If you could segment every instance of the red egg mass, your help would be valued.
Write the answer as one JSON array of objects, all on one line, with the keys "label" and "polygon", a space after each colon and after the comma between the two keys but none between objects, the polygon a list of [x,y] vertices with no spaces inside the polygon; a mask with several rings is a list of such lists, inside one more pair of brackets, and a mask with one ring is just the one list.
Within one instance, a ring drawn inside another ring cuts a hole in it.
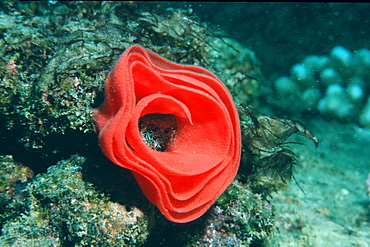
[{"label": "red egg mass", "polygon": [[183,223],[194,220],[203,215],[233,180],[239,167],[241,151],[241,135],[237,110],[230,94],[222,82],[212,73],[201,67],[177,64],[169,61],[151,51],[135,44],[125,51],[106,80],[104,103],[93,113],[96,124],[95,128],[99,135],[99,143],[103,152],[111,161],[120,166],[131,170],[146,197],[159,208],[166,218],[174,222]]}]

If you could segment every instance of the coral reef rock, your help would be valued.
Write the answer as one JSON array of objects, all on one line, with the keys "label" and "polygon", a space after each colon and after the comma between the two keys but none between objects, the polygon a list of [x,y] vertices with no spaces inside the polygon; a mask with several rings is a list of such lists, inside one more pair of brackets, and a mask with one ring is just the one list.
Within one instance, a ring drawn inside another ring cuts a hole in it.
[{"label": "coral reef rock", "polygon": [[57,246],[67,246],[72,244],[76,246],[136,246],[145,242],[150,230],[148,217],[139,209],[135,207],[128,208],[112,201],[107,197],[97,191],[92,184],[85,182],[82,178],[82,171],[85,164],[85,158],[74,154],[70,159],[61,161],[49,168],[47,173],[37,175],[22,192],[22,196],[18,196],[19,203],[25,205],[23,210],[18,211],[18,215],[5,223],[2,230],[3,234],[0,238],[0,246],[7,246]]}]

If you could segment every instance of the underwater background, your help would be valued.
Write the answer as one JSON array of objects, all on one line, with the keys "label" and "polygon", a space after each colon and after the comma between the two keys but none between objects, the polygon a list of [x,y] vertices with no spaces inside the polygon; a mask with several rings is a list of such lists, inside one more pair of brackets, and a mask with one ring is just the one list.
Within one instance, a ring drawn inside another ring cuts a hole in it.
[{"label": "underwater background", "polygon": [[[0,246],[345,246],[370,246],[370,155],[368,151],[370,142],[370,52],[368,31],[370,3],[280,3],[126,2],[1,1],[0,6],[0,223],[1,230]],[[90,113],[103,103],[105,79],[122,53],[133,44],[139,44],[176,63],[198,65],[210,70],[226,84],[239,108],[242,128],[243,154],[239,172],[233,183],[204,216],[189,224],[176,224],[165,219],[154,205],[145,198],[130,172],[111,163],[100,151]],[[315,149],[316,137],[319,143]]]}]

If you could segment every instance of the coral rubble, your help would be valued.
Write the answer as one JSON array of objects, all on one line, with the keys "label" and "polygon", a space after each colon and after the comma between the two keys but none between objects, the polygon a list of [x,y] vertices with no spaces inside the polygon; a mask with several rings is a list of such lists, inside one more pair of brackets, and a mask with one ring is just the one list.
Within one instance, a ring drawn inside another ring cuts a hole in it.
[{"label": "coral rubble", "polygon": [[275,98],[275,103],[281,107],[287,112],[303,113],[307,112],[318,113],[326,117],[356,123],[363,127],[370,127],[370,91],[369,84],[370,76],[369,72],[370,66],[370,50],[365,48],[357,50],[353,53],[340,46],[332,48],[330,55],[326,56],[318,56],[314,55],[306,57],[301,63],[294,65],[291,69],[291,75],[278,78],[274,83],[274,87],[277,93],[279,104]]}]

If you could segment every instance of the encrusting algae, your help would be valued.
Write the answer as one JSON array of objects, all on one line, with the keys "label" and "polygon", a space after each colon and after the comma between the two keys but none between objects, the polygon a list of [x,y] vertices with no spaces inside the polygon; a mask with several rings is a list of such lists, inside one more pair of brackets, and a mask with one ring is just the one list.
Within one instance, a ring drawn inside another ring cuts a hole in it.
[{"label": "encrusting algae", "polygon": [[55,246],[63,246],[67,245],[82,246],[90,245],[103,246],[135,246],[145,242],[150,229],[149,218],[139,209],[135,207],[128,209],[123,205],[111,201],[103,194],[95,189],[92,185],[83,180],[82,171],[86,165],[85,158],[75,155],[69,159],[61,161],[49,168],[47,173],[38,175],[20,192],[20,195],[11,199],[24,206],[18,212],[20,216],[13,216],[2,228],[3,235],[0,239],[0,246],[32,246],[37,243],[51,243]]}]

